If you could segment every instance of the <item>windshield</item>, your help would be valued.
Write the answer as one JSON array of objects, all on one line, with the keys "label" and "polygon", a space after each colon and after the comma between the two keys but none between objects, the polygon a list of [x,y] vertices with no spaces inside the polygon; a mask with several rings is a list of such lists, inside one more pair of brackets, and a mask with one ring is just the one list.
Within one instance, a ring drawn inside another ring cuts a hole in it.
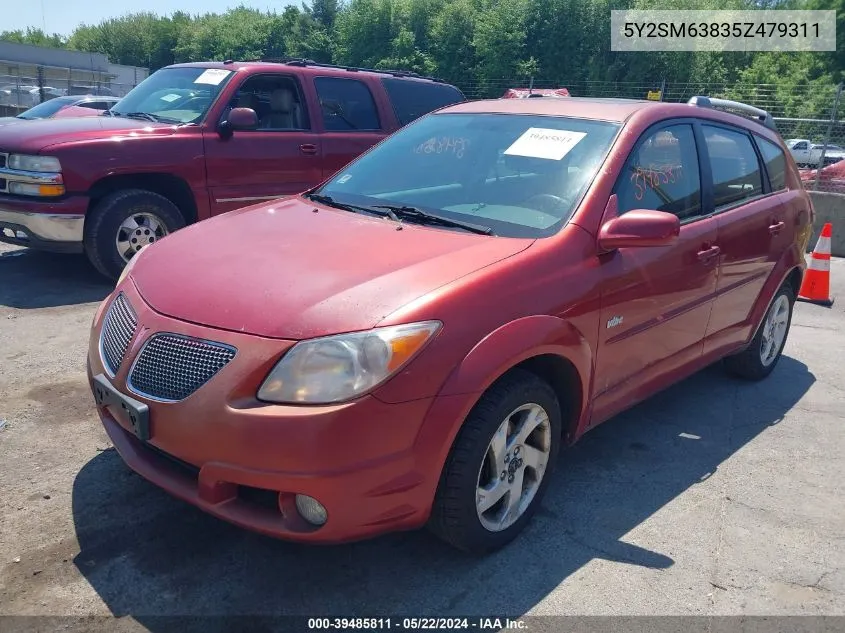
[{"label": "windshield", "polygon": [[229,70],[220,69],[183,67],[161,69],[148,77],[111,108],[110,113],[117,116],[129,116],[142,117],[169,123],[196,123],[201,121],[223,87],[233,73]]},{"label": "windshield", "polygon": [[342,170],[315,193],[332,198],[334,202],[373,207],[379,205],[410,206],[448,218],[490,227],[495,235],[514,237],[544,237],[557,232],[570,216],[600,167],[619,128],[615,123],[549,116],[489,114],[436,114],[422,118],[402,129]]},{"label": "windshield", "polygon": [[75,98],[67,98],[59,97],[48,100],[33,107],[17,116],[18,118],[27,119],[32,119],[49,118],[65,107],[79,100]]}]

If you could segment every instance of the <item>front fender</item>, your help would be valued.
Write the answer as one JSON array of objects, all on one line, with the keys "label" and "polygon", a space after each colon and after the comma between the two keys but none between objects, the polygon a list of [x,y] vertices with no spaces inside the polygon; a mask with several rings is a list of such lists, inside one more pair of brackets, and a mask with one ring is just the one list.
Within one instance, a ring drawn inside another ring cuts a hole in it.
[{"label": "front fender", "polygon": [[544,354],[552,354],[564,357],[574,365],[583,385],[582,401],[587,402],[587,391],[592,377],[593,357],[592,350],[586,338],[569,322],[557,317],[545,315],[535,315],[511,321],[495,330],[478,342],[450,374],[440,392],[443,396],[482,392],[511,368],[527,359]]},{"label": "front fender", "polygon": [[513,367],[530,358],[546,354],[559,356],[572,363],[581,381],[581,410],[576,412],[578,430],[582,429],[589,412],[589,392],[592,383],[593,355],[591,347],[585,336],[572,324],[558,317],[538,315],[518,319],[502,326],[490,333],[475,345],[449,375],[428,412],[415,441],[415,453],[421,461],[421,472],[433,473],[426,483],[430,488],[432,497],[449,452],[465,419],[486,389]]}]

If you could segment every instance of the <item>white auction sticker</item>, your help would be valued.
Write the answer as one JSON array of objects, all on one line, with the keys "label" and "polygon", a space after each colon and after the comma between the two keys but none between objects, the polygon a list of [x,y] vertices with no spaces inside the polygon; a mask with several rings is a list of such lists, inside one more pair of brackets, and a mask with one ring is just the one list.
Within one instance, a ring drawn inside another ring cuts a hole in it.
[{"label": "white auction sticker", "polygon": [[160,99],[166,102],[172,102],[180,98],[180,95],[176,94],[169,94],[161,97]]},{"label": "white auction sticker", "polygon": [[195,84],[202,84],[219,85],[230,73],[230,71],[221,69],[207,69],[198,77],[194,81]]},{"label": "white auction sticker", "polygon": [[556,129],[542,128],[530,128],[525,132],[503,153],[508,155],[555,160],[561,160],[581,139],[585,137],[587,133]]}]

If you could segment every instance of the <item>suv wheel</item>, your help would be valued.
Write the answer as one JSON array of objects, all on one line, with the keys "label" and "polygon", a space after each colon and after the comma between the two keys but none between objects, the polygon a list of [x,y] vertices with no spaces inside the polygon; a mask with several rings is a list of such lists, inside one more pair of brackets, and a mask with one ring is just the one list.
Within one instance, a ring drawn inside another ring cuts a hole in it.
[{"label": "suv wheel", "polygon": [[85,251],[90,261],[98,271],[109,278],[116,279],[133,255],[144,246],[155,242],[185,225],[184,219],[178,208],[169,199],[149,191],[132,189],[113,192],[100,201],[86,221],[84,243]]},{"label": "suv wheel", "polygon": [[561,414],[557,397],[549,385],[530,372],[515,370],[495,384],[485,393],[465,421],[449,454],[437,491],[429,527],[438,536],[458,548],[477,554],[493,551],[507,544],[524,528],[541,502],[558,454],[561,437]]},{"label": "suv wheel", "polygon": [[728,370],[735,375],[750,380],[760,380],[768,376],[773,370],[780,358],[786,342],[790,327],[793,308],[795,300],[794,294],[790,285],[786,284],[780,288],[772,302],[763,321],[749,347],[741,353],[725,358],[725,364]]}]

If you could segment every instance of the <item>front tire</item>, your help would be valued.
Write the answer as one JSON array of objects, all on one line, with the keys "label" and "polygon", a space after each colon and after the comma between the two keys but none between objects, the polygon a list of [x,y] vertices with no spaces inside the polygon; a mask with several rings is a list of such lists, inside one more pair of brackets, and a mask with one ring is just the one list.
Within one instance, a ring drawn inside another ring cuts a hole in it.
[{"label": "front tire", "polygon": [[429,527],[435,534],[455,547],[474,554],[483,554],[499,549],[514,539],[527,525],[542,500],[557,458],[562,435],[560,406],[556,394],[548,384],[532,373],[521,370],[513,370],[489,389],[481,398],[465,421],[450,451],[436,494]]},{"label": "front tire", "polygon": [[93,266],[102,274],[116,280],[131,257],[144,246],[159,240],[186,224],[180,210],[167,198],[149,191],[137,189],[115,191],[104,197],[94,208],[86,221],[84,240],[85,252]]},{"label": "front tire", "polygon": [[786,283],[777,292],[754,338],[748,348],[736,355],[725,358],[724,363],[729,372],[743,379],[757,381],[766,377],[773,371],[781,356],[789,333],[795,297],[791,287]]}]

